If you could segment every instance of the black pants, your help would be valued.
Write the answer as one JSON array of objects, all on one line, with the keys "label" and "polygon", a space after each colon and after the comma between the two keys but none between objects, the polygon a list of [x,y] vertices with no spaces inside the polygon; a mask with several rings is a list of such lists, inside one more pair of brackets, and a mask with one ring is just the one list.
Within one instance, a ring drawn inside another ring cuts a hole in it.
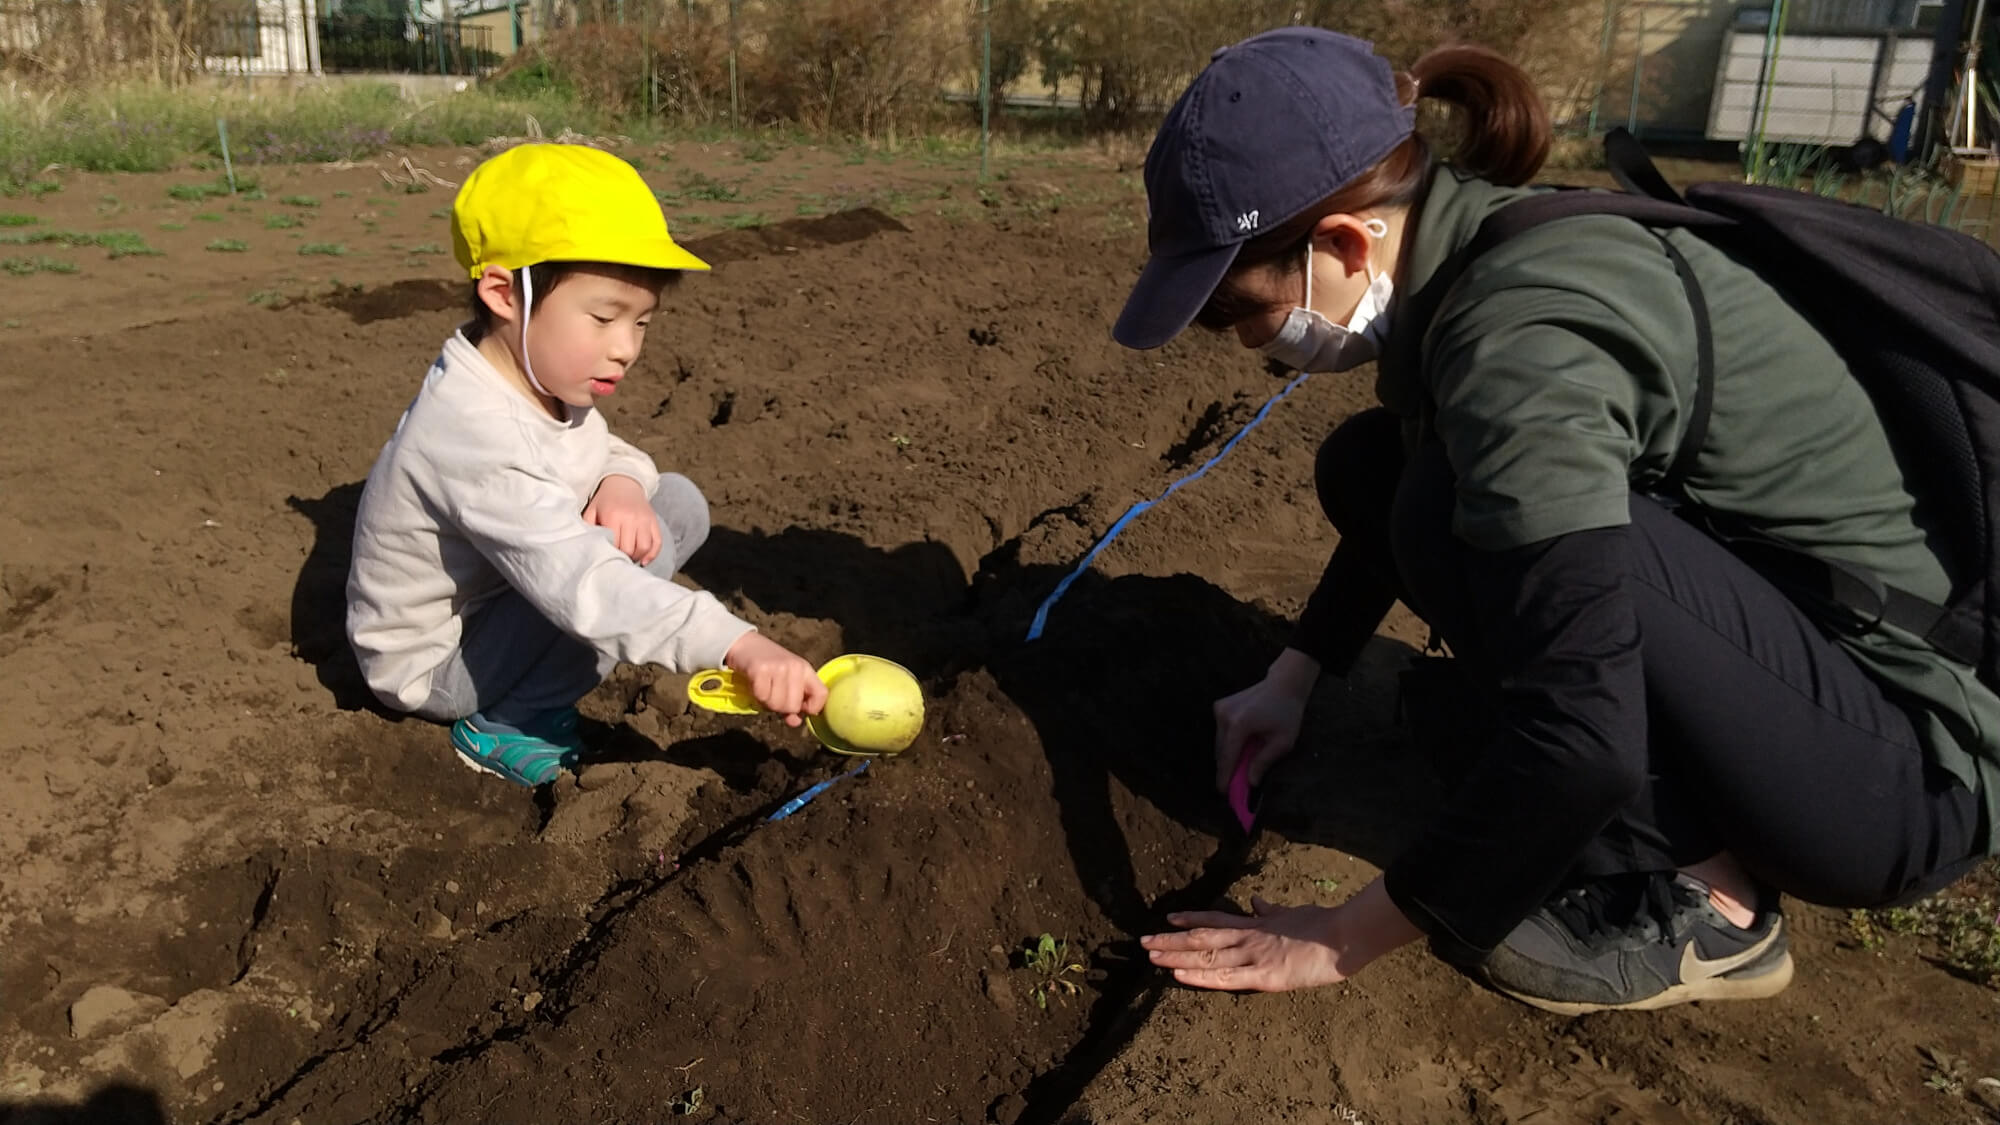
[{"label": "black pants", "polygon": [[[1627,583],[1639,619],[1647,712],[1647,785],[1576,859],[1569,881],[1682,867],[1728,850],[1759,883],[1810,902],[1837,907],[1875,907],[1916,897],[1945,886],[1980,858],[1981,805],[1963,785],[1926,761],[1908,716],[1849,656],[1781,592],[1710,537],[1650,499],[1635,494],[1630,505],[1636,570]],[[1482,554],[1451,534],[1455,479],[1440,447],[1406,458],[1397,419],[1384,410],[1371,410],[1342,424],[1320,450],[1316,475],[1321,504],[1342,538],[1329,580],[1344,583],[1341,601],[1382,610],[1399,597],[1444,638],[1479,690],[1483,673],[1464,576]]]}]

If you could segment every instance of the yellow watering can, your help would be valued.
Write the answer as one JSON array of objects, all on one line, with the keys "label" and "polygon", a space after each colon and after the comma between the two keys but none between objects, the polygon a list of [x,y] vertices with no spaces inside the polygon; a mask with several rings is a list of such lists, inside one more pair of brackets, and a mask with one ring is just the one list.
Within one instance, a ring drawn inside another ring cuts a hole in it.
[{"label": "yellow watering can", "polygon": [[[917,677],[897,663],[875,656],[850,654],[833,657],[816,671],[829,690],[822,713],[806,717],[806,727],[821,744],[836,753],[859,756],[884,756],[898,754],[913,743],[924,725],[924,703]],[[692,704],[717,713],[746,715],[763,713],[746,680],[733,670],[717,669],[696,672],[689,681],[688,696]]]}]

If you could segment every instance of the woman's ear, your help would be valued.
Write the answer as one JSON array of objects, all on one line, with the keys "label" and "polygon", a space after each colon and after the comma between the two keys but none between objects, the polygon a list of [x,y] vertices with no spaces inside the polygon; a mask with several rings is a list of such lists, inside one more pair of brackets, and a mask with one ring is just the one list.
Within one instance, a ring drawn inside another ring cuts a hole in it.
[{"label": "woman's ear", "polygon": [[1366,273],[1371,254],[1375,251],[1375,238],[1368,229],[1363,218],[1350,214],[1341,213],[1324,216],[1312,229],[1314,249],[1333,255],[1341,263],[1344,274],[1348,276]]},{"label": "woman's ear", "polygon": [[503,267],[488,264],[475,285],[475,291],[485,306],[497,319],[510,324],[519,319],[519,302],[512,272]]}]

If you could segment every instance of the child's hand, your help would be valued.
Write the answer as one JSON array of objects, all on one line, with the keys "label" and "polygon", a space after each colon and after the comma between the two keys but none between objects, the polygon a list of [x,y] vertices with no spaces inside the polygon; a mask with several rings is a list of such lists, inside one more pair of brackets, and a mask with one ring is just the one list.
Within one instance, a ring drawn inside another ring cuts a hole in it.
[{"label": "child's hand", "polygon": [[659,523],[642,486],[630,477],[612,474],[603,479],[582,515],[587,524],[605,527],[613,532],[617,549],[642,566],[651,565],[663,547]]},{"label": "child's hand", "polygon": [[749,682],[754,697],[765,710],[784,715],[788,725],[796,727],[802,723],[801,714],[818,714],[827,698],[827,687],[810,664],[780,645],[754,632],[747,633],[731,647],[724,660],[726,666],[742,674]]}]

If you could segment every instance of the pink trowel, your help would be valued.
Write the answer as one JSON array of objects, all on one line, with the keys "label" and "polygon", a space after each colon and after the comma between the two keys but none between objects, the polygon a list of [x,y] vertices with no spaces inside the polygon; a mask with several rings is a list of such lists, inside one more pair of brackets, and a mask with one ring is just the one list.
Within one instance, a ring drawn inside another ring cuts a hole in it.
[{"label": "pink trowel", "polygon": [[1228,786],[1227,797],[1230,807],[1245,833],[1250,833],[1256,818],[1256,812],[1251,808],[1249,770],[1257,747],[1253,744],[1243,747]]}]

